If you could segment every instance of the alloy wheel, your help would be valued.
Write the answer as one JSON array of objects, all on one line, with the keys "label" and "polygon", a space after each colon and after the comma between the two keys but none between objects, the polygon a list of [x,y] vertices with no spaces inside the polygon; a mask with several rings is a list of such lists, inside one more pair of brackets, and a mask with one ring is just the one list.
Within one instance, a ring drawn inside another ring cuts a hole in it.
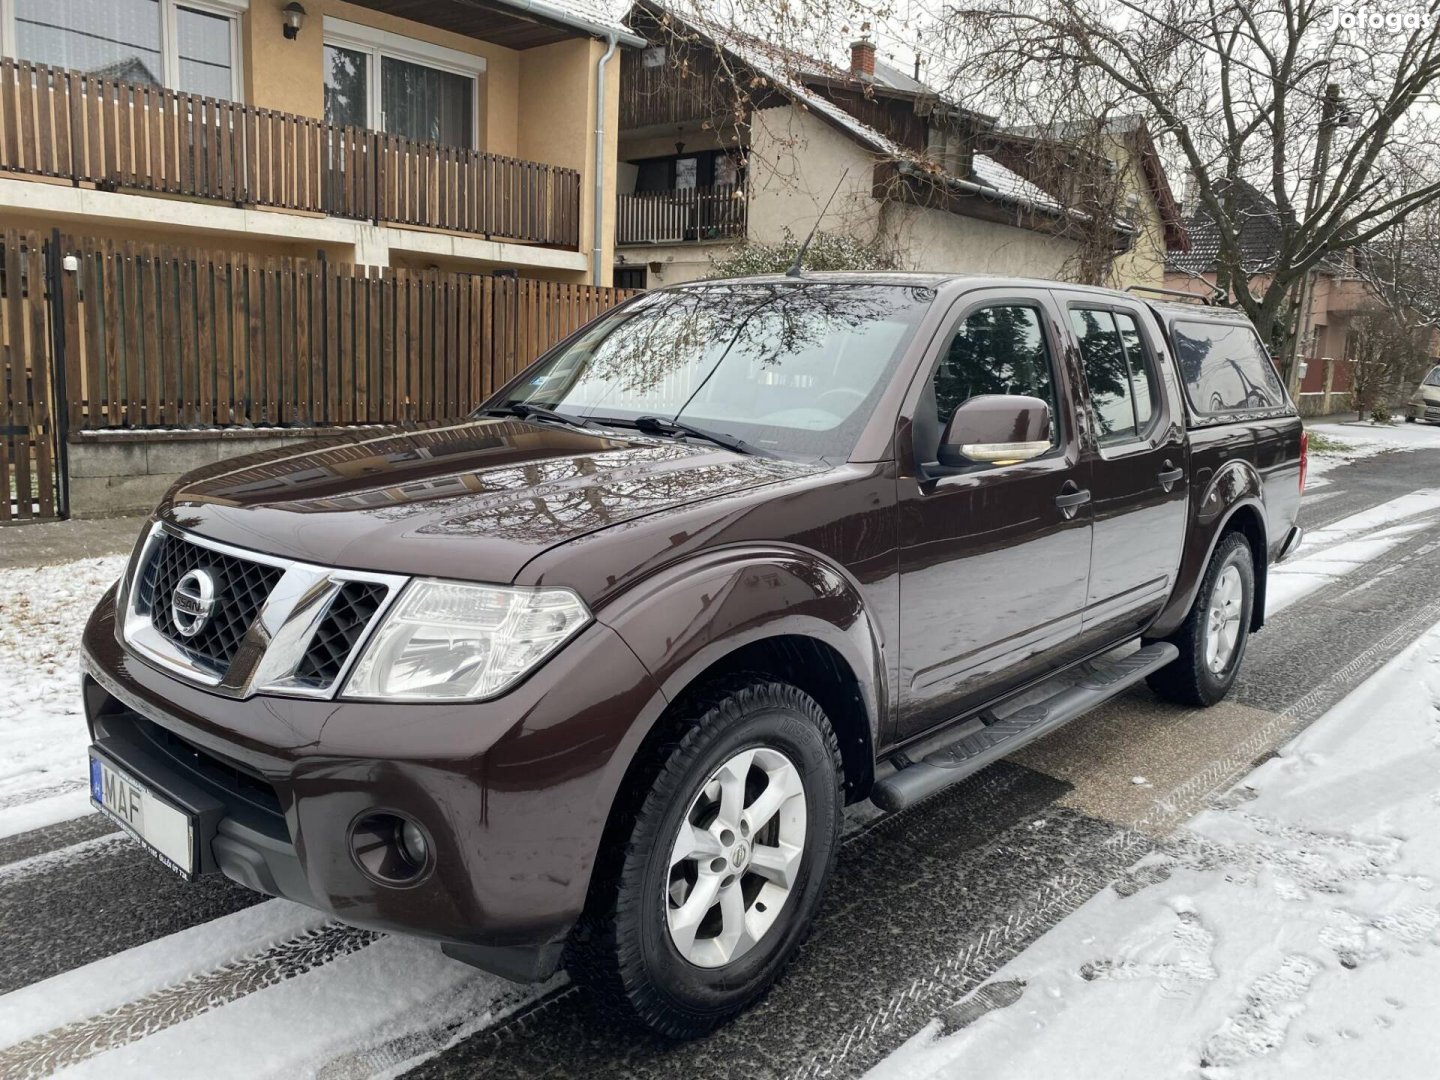
[{"label": "alloy wheel", "polygon": [[750,951],[771,930],[795,887],[804,856],[807,817],[804,782],[797,767],[784,753],[769,747],[752,747],[740,750],[720,765],[700,788],[681,823],[672,846],[666,896],[667,925],[673,945],[684,959],[698,967],[715,968],[731,963]]}]

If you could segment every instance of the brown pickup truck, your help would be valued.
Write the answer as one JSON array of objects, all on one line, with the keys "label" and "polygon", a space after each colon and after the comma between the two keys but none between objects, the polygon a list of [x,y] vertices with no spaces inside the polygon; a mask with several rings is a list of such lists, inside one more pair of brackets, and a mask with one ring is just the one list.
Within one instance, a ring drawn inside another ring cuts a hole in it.
[{"label": "brown pickup truck", "polygon": [[604,315],[543,356],[462,422],[341,438],[209,466],[183,479],[161,503],[119,582],[101,599],[84,636],[93,800],[182,876],[222,873],[254,889],[321,908],[352,924],[436,938],[447,954],[515,979],[543,979],[563,963],[607,1003],[672,1037],[698,1034],[723,1022],[765,992],[811,927],[834,862],[846,802],[901,810],[1143,680],[1166,700],[1203,707],[1224,697],[1263,618],[1267,568],[1294,548],[1306,460],[1302,424],[1253,328],[1232,310],[1044,281],[911,274],[811,275],[714,282],[645,294]]}]

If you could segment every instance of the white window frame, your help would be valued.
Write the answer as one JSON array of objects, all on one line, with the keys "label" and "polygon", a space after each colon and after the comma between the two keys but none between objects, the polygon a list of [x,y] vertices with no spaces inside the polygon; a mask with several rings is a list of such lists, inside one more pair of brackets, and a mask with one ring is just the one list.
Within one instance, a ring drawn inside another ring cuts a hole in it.
[{"label": "white window frame", "polygon": [[[182,7],[228,19],[230,23],[232,89],[228,99],[243,103],[242,30],[241,19],[248,9],[250,0],[159,0],[162,67],[161,77],[165,87],[178,91],[180,63],[178,53],[177,8]],[[0,0],[0,55],[18,57],[18,31],[16,23],[17,0]]]},{"label": "white window frame", "polygon": [[417,64],[470,78],[472,85],[472,116],[471,149],[481,150],[482,118],[481,114],[482,100],[481,91],[486,71],[486,61],[484,57],[326,15],[323,21],[324,45],[365,53],[367,57],[366,86],[366,124],[371,130],[384,131],[381,95],[381,61],[383,57]]}]

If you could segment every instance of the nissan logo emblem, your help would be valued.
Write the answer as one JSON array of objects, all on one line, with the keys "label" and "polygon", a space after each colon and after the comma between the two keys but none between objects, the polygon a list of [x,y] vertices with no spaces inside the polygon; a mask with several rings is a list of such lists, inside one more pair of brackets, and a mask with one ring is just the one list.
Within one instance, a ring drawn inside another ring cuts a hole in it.
[{"label": "nissan logo emblem", "polygon": [[191,638],[198,634],[208,623],[214,610],[216,589],[214,579],[208,570],[196,568],[190,571],[181,578],[173,592],[171,602],[171,615],[176,628],[182,637]]}]

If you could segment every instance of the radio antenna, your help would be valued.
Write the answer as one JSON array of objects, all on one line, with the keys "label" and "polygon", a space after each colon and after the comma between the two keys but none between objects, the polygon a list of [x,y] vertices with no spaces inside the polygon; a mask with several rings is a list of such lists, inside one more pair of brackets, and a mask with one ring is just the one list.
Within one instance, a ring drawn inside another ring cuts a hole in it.
[{"label": "radio antenna", "polygon": [[802,260],[815,235],[819,225],[828,211],[829,206],[838,192],[849,170],[848,166],[841,174],[831,195],[827,200],[809,234],[798,249],[792,264],[786,272],[787,277],[802,277]]}]

